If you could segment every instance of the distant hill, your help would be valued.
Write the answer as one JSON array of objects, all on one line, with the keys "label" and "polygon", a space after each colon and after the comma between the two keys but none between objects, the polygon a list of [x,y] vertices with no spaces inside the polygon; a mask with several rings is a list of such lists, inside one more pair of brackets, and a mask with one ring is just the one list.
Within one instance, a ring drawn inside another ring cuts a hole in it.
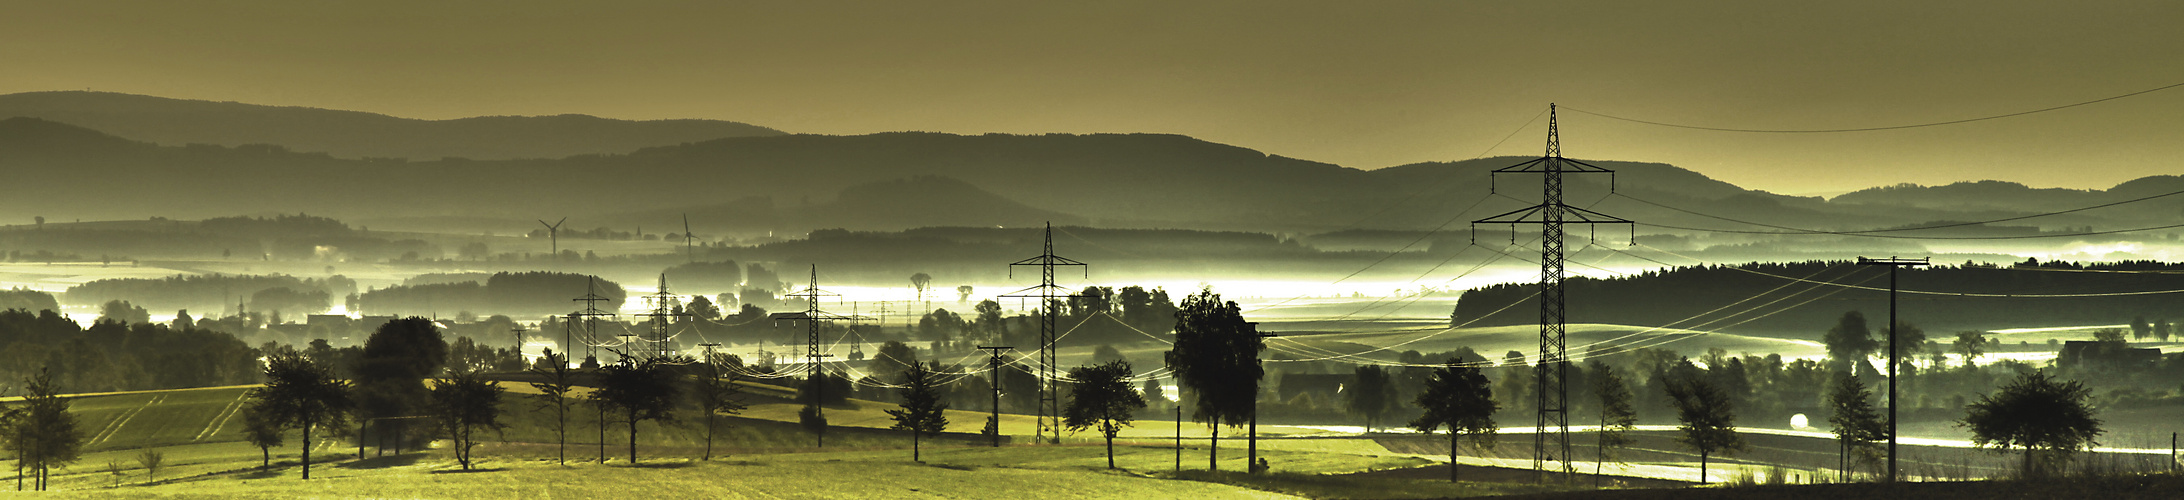
[{"label": "distant hill", "polygon": [[860,231],[891,231],[940,225],[980,227],[1003,226],[1018,227],[1035,226],[1049,222],[1059,225],[1084,225],[1084,217],[1031,207],[954,178],[925,175],[863,184],[843,188],[830,202],[778,206],[774,198],[757,196],[720,203],[612,215],[605,218],[609,226],[668,224],[669,233],[677,228],[671,225],[688,216],[695,231],[727,231],[748,233],[773,230],[795,231],[826,228]]},{"label": "distant hill", "polygon": [[447,156],[477,159],[554,158],[583,154],[626,153],[640,148],[732,137],[782,135],[780,131],[742,123],[712,120],[627,121],[582,115],[478,117],[448,120],[418,120],[364,112],[177,99],[106,92],[60,91],[0,95],[0,118],[30,117],[80,126],[131,139],[172,146],[196,143],[220,145],[275,144],[294,151],[321,152],[343,158],[382,157],[433,161]]},{"label": "distant hill", "polygon": [[[63,189],[29,189],[0,199],[0,210],[55,219],[195,218],[274,211],[326,214],[349,220],[425,218],[476,225],[502,219],[528,231],[531,219],[571,217],[571,227],[621,226],[622,219],[647,228],[678,227],[684,212],[700,232],[765,229],[793,234],[823,228],[897,229],[924,226],[1019,226],[1045,220],[1099,227],[1202,229],[1302,235],[1348,230],[1441,231],[1440,241],[1468,242],[1469,222],[1528,206],[1540,196],[1536,175],[1489,173],[1527,159],[1514,157],[1414,164],[1369,171],[1291,158],[1172,134],[963,135],[905,132],[850,136],[792,135],[728,138],[554,159],[401,161],[348,159],[276,145],[158,146],[45,119],[0,118],[0,165],[19,182]],[[1666,164],[1588,160],[1617,174],[1571,176],[1566,202],[1645,223],[1642,234],[1690,228],[1769,232],[1781,230],[1737,221],[1833,230],[2000,218],[2184,189],[2176,177],[2149,177],[2102,191],[2014,194],[2007,184],[1964,203],[1894,203],[1896,199],[1946,198],[1947,188],[1902,187],[1825,199],[1749,190]],[[2184,195],[2151,203],[2027,220],[2012,228],[1959,227],[1951,235],[2024,234],[2037,228],[2125,227],[2184,208]],[[1799,236],[1799,248],[1831,252],[1880,251],[1881,239],[1843,237],[1831,241]],[[1628,238],[1625,228],[1606,226],[1574,233],[1618,243]],[[1766,236],[1715,232],[1699,245],[1743,243]],[[1508,226],[1480,225],[1481,241],[1508,237]]]}]

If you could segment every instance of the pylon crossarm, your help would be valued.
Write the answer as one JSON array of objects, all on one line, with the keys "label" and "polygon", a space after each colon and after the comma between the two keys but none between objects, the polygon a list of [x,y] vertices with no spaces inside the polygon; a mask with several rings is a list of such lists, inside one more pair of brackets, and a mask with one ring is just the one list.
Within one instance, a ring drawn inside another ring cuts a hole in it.
[{"label": "pylon crossarm", "polygon": [[1010,264],[1012,266],[1044,266],[1048,265],[1061,266],[1086,266],[1087,264],[1064,257],[1049,255],[1040,256],[1029,258]]},{"label": "pylon crossarm", "polygon": [[[1535,214],[1544,209],[1543,205],[1536,205],[1524,208],[1473,221],[1472,224],[1505,224],[1538,223],[1538,221],[1529,221],[1524,219]],[[1516,217],[1505,220],[1499,220],[1513,215]]]},{"label": "pylon crossarm", "polygon": [[1539,170],[1530,170],[1529,167],[1545,161],[1549,159],[1548,157],[1540,157],[1519,164],[1506,167],[1492,171],[1492,173],[1539,173]]}]

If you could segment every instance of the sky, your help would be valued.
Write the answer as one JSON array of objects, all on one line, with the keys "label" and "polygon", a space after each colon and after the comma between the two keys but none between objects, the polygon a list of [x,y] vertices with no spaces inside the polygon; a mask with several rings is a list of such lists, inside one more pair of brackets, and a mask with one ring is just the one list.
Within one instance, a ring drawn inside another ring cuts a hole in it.
[{"label": "sky", "polygon": [[2184,38],[2175,30],[2184,2],[2164,1],[1648,1],[930,1],[314,1],[114,0],[75,2],[0,1],[0,93],[86,89],[180,98],[355,110],[418,118],[579,113],[622,119],[708,118],[745,122],[798,133],[853,134],[913,130],[959,133],[1170,132],[1292,157],[1370,170],[1415,162],[1541,154],[1547,104],[1559,102],[1564,154],[1572,158],[1667,162],[1737,184],[1787,194],[1823,194],[1887,184],[1999,179],[2041,187],[2104,188],[2138,176],[2184,174],[2184,88],[2051,112],[1951,126],[1857,133],[1757,134],[1680,129],[1613,120],[1579,111],[1711,127],[1781,129],[1863,128],[1975,118],[2086,101],[2184,82]]}]

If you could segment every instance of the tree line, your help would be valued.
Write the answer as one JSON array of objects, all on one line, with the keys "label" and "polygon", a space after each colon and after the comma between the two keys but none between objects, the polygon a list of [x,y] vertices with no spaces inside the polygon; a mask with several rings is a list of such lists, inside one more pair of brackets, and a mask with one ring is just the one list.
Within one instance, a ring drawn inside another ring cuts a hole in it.
[{"label": "tree line", "polygon": [[[1709,308],[1758,296],[1779,297],[1796,291],[1802,299],[1830,294],[1828,299],[1746,321],[1740,328],[1769,331],[1797,331],[1828,322],[1845,307],[1875,311],[1886,307],[1887,293],[1825,286],[1791,283],[1784,278],[1832,282],[1872,287],[1886,287],[1885,275],[1847,260],[1675,267],[1610,278],[1570,277],[1563,284],[1573,306],[1568,309],[1568,322],[1657,326],[1706,313]],[[2102,263],[2041,262],[2035,259],[2006,266],[1972,263],[1903,269],[1899,278],[1902,289],[1950,293],[2043,295],[2083,293],[2099,294],[2184,289],[2184,263],[2137,261]],[[2176,307],[2161,294],[2037,297],[1958,296],[1918,304],[1917,320],[1923,324],[1978,329],[2079,325],[2137,316],[2168,317]],[[1451,325],[1492,326],[1526,324],[1538,321],[1527,307],[1502,307],[1525,300],[1536,292],[1538,283],[1493,285],[1465,291],[1451,315]],[[2106,271],[2167,271],[2171,273],[2119,274]]]}]

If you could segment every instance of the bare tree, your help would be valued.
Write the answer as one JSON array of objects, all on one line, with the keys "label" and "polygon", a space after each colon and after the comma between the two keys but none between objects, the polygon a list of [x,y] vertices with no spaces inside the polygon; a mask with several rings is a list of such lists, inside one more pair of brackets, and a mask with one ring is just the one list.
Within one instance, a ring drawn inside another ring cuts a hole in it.
[{"label": "bare tree", "polygon": [[720,414],[737,414],[748,407],[742,399],[743,392],[740,378],[734,370],[722,371],[721,366],[729,363],[732,356],[725,353],[716,353],[708,362],[708,373],[697,380],[692,393],[698,409],[704,416],[706,448],[702,460],[711,460]]},{"label": "bare tree", "polygon": [[156,481],[157,472],[161,469],[164,464],[164,453],[155,449],[148,448],[141,451],[136,457],[136,461],[147,470],[147,482]]},{"label": "bare tree", "polygon": [[570,367],[567,355],[547,349],[542,359],[530,371],[542,378],[543,382],[534,382],[530,384],[546,398],[540,402],[540,409],[552,409],[554,416],[551,427],[557,439],[557,463],[566,464],[566,439],[568,428],[568,414],[573,400],[571,396],[574,385],[575,372]]}]

